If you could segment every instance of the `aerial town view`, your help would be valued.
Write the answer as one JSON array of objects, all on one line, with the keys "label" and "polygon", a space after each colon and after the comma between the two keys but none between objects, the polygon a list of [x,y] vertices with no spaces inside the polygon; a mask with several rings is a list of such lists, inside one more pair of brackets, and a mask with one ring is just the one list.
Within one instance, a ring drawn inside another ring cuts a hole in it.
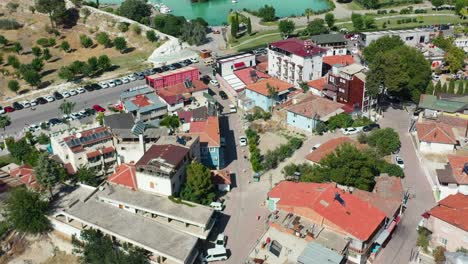
[{"label": "aerial town view", "polygon": [[0,0],[0,264],[421,264],[468,264],[468,0]]}]

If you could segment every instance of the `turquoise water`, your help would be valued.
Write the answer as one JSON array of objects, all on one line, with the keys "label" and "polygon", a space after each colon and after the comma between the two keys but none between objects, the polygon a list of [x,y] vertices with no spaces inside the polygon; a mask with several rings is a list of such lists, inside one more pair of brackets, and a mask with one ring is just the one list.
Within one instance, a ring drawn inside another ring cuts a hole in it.
[{"label": "turquoise water", "polygon": [[[302,15],[307,7],[317,11],[325,9],[329,6],[327,0],[238,0],[238,3],[232,3],[231,0],[212,0],[202,3],[193,3],[189,0],[161,0],[156,2],[161,2],[168,6],[172,10],[172,14],[186,17],[188,19],[193,19],[197,17],[202,17],[211,25],[221,25],[222,23],[227,21],[227,15],[231,9],[236,10],[241,10],[244,8],[254,10],[258,9],[266,4],[274,6],[276,10],[276,16],[283,17],[294,15]],[[101,0],[101,3],[119,3],[123,0]],[[155,2],[157,1],[151,0],[149,2]]]}]

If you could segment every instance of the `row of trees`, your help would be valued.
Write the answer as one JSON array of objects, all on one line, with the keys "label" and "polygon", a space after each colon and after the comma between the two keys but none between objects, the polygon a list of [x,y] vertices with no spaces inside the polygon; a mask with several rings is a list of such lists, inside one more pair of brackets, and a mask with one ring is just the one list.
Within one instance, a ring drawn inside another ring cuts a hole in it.
[{"label": "row of trees", "polygon": [[451,94],[464,95],[468,94],[468,81],[459,81],[458,85],[456,86],[455,80],[453,79],[452,78],[447,86],[447,82],[442,85],[440,80],[437,82],[435,86],[434,85],[432,81],[431,81],[426,89],[425,94],[435,95],[446,94]]},{"label": "row of trees", "polygon": [[351,19],[354,29],[359,31],[361,30],[368,29],[372,29],[376,27],[374,18],[370,16],[354,13],[351,15]]},{"label": "row of trees", "polygon": [[153,20],[153,24],[154,28],[166,34],[178,37],[183,41],[185,41],[192,45],[199,45],[205,43],[207,39],[206,40],[207,29],[208,23],[201,18],[197,18],[187,22],[183,16],[165,15],[157,15]]},{"label": "row of trees", "polygon": [[107,55],[102,55],[98,58],[94,57],[90,57],[86,62],[80,61],[76,61],[72,62],[69,66],[61,67],[58,74],[60,78],[69,81],[73,81],[83,77],[92,77],[103,73],[104,72],[109,71],[112,67],[111,61]]}]

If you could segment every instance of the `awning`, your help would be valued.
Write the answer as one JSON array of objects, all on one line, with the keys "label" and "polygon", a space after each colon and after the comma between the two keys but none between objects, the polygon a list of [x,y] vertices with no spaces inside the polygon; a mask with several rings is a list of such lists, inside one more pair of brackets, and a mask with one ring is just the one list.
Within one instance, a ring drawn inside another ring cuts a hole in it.
[{"label": "awning", "polygon": [[382,245],[383,245],[390,235],[396,226],[399,223],[400,219],[400,218],[399,215],[396,219],[391,222],[387,229],[384,230],[379,236],[376,240],[375,243]]},{"label": "awning", "polygon": [[237,62],[239,63],[234,63],[234,67],[237,68],[245,67],[245,63],[243,62]]}]

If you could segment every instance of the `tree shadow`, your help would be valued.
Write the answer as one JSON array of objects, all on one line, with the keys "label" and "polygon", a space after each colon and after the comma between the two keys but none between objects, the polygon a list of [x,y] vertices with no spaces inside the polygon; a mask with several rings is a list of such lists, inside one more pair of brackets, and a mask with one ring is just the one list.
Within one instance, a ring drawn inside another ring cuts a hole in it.
[{"label": "tree shadow", "polygon": [[73,48],[71,49],[70,49],[68,53],[72,53],[77,51],[78,50]]},{"label": "tree shadow", "polygon": [[30,92],[30,89],[23,89],[19,91],[18,94],[21,95],[25,94]]},{"label": "tree shadow", "polygon": [[50,63],[56,62],[62,59],[59,57],[55,57],[57,58],[52,58],[54,59],[47,61]]},{"label": "tree shadow", "polygon": [[47,87],[53,83],[52,81],[44,81],[46,82],[42,82],[39,86],[38,84],[38,89],[42,89]]},{"label": "tree shadow", "polygon": [[120,67],[120,65],[117,65],[115,64],[111,66],[109,70],[109,71],[113,71],[119,69]]},{"label": "tree shadow", "polygon": [[57,69],[52,69],[44,71],[41,73],[42,77],[44,77],[57,71]]},{"label": "tree shadow", "polygon": [[122,53],[123,54],[127,54],[132,52],[136,49],[133,47],[129,47],[125,49]]}]

